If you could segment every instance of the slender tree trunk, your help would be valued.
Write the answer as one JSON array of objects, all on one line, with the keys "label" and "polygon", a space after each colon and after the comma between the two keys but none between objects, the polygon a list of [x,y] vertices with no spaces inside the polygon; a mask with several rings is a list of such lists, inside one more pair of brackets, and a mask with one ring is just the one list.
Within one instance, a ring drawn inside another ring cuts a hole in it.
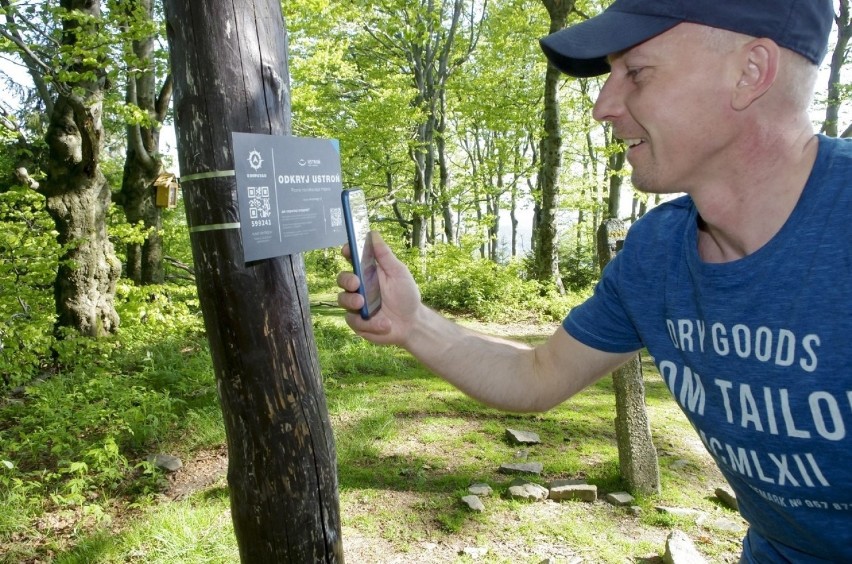
[{"label": "slender tree trunk", "polygon": [[[485,214],[483,214],[482,208],[484,199],[481,195],[479,185],[475,183],[474,188],[474,200],[476,208],[476,223],[480,230],[485,230],[485,240],[480,244],[479,249],[480,258],[484,259],[488,256],[487,237],[488,230],[484,223]],[[480,235],[483,231],[479,231]]]},{"label": "slender tree trunk", "polygon": [[[849,43],[852,38],[852,17],[850,17],[850,6],[852,0],[839,0],[839,12],[835,18],[837,29],[837,42],[831,57],[831,61],[829,69],[828,92],[828,98],[826,108],[826,116],[822,128],[823,133],[834,137],[838,136],[839,126],[840,107],[842,102],[842,86],[840,82],[841,70],[846,61]],[[845,131],[842,136],[847,136]],[[852,128],[851,123],[848,128]]]},{"label": "slender tree trunk", "polygon": [[517,218],[517,185],[513,184],[511,191],[510,221],[511,225],[511,254],[512,258],[517,257],[517,248],[518,224],[519,222]]},{"label": "slender tree trunk", "polygon": [[443,230],[446,238],[446,242],[450,244],[454,243],[454,237],[453,218],[451,206],[450,184],[451,180],[447,159],[446,150],[446,91],[441,89],[439,95],[439,105],[440,109],[437,124],[436,146],[439,174],[439,184],[440,204],[443,223]]},{"label": "slender tree trunk", "polygon": [[[608,180],[609,180],[608,193],[608,213],[607,218],[619,218],[621,203],[621,191],[623,183],[623,178],[620,173],[623,168],[625,157],[624,151],[611,152],[607,160]],[[609,143],[618,143],[613,138]]]},{"label": "slender tree trunk", "polygon": [[449,0],[438,2],[431,0],[419,0],[417,7],[405,6],[404,11],[420,10],[422,15],[417,22],[419,34],[416,40],[411,42],[401,41],[400,48],[413,72],[413,85],[417,92],[415,107],[422,110],[425,119],[415,129],[415,145],[410,153],[415,165],[414,192],[415,209],[412,214],[412,244],[423,251],[427,242],[435,239],[437,235],[435,220],[435,203],[440,207],[449,243],[452,239],[452,215],[444,206],[449,207],[449,200],[442,200],[449,180],[445,170],[441,171],[441,185],[437,191],[433,185],[435,163],[446,156],[435,144],[444,142],[443,137],[444,119],[442,102],[447,82],[454,69],[464,61],[475,46],[478,34],[471,28],[465,55],[459,56],[453,49],[459,29],[464,4],[463,0]]},{"label": "slender tree trunk", "polygon": [[[286,34],[280,4],[275,0],[236,0],[226,3],[209,0],[165,0],[167,25],[175,87],[175,116],[183,190],[196,270],[196,278],[224,418],[229,454],[228,480],[234,529],[242,561],[272,563],[343,562],[337,490],[336,453],[323,392],[311,324],[304,266],[301,254],[244,264],[235,183],[231,138],[232,131],[285,135],[291,133]],[[212,178],[185,179],[199,173],[214,173]]]},{"label": "slender tree trunk", "polygon": [[[126,101],[142,110],[148,116],[149,122],[132,124],[127,126],[127,153],[125,161],[121,190],[116,199],[123,208],[128,222],[135,224],[142,222],[147,231],[146,240],[142,243],[128,242],[127,249],[126,277],[138,284],[158,284],[164,281],[162,229],[162,211],[156,204],[156,195],[153,182],[163,170],[163,163],[159,151],[160,126],[165,117],[170,102],[172,85],[171,77],[167,78],[158,94],[154,69],[154,53],[156,46],[156,36],[151,35],[133,41],[133,50],[140,71],[129,72]],[[150,23],[153,19],[153,0],[135,0],[128,12],[129,17],[137,16],[143,18],[142,22],[131,22],[131,26],[137,23]]]},{"label": "slender tree trunk", "polygon": [[489,238],[491,247],[490,256],[491,261],[497,263],[499,259],[499,247],[500,239],[499,235],[500,225],[500,196],[503,192],[504,188],[504,184],[502,164],[498,166],[496,185],[497,189],[493,194],[489,194],[487,201],[491,218],[491,222],[489,225]]},{"label": "slender tree trunk", "polygon": [[[561,72],[548,62],[545,80],[544,99],[544,127],[545,135],[541,142],[541,164],[538,177],[538,195],[535,213],[534,277],[540,281],[554,283],[561,289],[561,282],[558,271],[556,208],[559,190],[558,179],[561,166],[561,129],[557,91]],[[569,13],[574,5],[573,0],[542,0],[550,16],[550,34],[564,28]]]},{"label": "slender tree trunk", "polygon": [[411,241],[411,234],[412,222],[404,218],[403,214],[400,208],[399,203],[396,198],[394,188],[394,177],[389,167],[385,171],[385,190],[393,211],[395,219],[402,230],[402,236],[405,241]]},{"label": "slender tree trunk", "polygon": [[[103,60],[91,63],[83,62],[70,66],[78,79],[56,85],[59,93],[50,113],[47,133],[48,159],[42,191],[46,197],[46,208],[56,223],[58,239],[64,250],[59,262],[55,285],[58,328],[72,328],[85,335],[97,337],[113,332],[119,326],[119,318],[114,306],[115,287],[122,270],[106,231],[106,220],[111,198],[110,189],[100,167],[100,160],[104,137],[102,118],[104,89],[106,82]],[[62,45],[72,50],[83,36],[91,36],[97,33],[101,16],[100,3],[84,0],[62,0],[59,7],[70,16],[63,20]]]}]

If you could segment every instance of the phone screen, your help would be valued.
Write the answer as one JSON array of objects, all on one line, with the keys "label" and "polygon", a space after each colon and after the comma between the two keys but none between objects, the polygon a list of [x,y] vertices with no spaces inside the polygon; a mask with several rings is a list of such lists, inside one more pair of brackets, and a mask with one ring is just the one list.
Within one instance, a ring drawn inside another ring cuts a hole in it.
[{"label": "phone screen", "polygon": [[342,191],[342,203],[353,269],[361,282],[359,292],[364,298],[365,303],[360,312],[362,318],[368,319],[374,315],[381,305],[381,298],[376,261],[374,256],[365,196],[362,190],[358,189]]}]

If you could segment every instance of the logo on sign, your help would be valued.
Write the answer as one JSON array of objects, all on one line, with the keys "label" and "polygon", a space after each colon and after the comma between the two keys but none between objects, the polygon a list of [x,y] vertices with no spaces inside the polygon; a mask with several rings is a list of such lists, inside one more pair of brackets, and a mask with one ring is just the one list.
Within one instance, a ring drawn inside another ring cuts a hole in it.
[{"label": "logo on sign", "polygon": [[249,154],[248,161],[253,170],[258,170],[262,167],[263,160],[260,154],[257,150],[252,150]]}]

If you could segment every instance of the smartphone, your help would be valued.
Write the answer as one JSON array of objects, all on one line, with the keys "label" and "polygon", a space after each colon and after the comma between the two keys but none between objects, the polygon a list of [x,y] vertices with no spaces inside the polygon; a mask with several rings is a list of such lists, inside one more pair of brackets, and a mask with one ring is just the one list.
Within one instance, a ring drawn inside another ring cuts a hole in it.
[{"label": "smartphone", "polygon": [[341,197],[343,213],[354,273],[360,278],[360,286],[358,292],[364,297],[364,304],[359,313],[363,319],[370,319],[381,307],[381,297],[377,265],[375,260],[370,232],[367,207],[364,192],[359,189],[343,190]]}]

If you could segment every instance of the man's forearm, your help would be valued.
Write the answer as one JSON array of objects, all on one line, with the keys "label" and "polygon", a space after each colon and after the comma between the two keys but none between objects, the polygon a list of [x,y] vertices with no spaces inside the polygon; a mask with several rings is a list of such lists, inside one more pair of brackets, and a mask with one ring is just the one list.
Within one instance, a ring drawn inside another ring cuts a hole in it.
[{"label": "man's forearm", "polygon": [[558,367],[542,361],[542,351],[521,343],[477,333],[448,320],[423,305],[403,346],[431,370],[472,397],[496,408],[512,411],[543,411],[559,403],[571,394],[581,389],[583,385],[571,386],[569,381],[559,381],[572,376],[568,366],[562,373]]}]

